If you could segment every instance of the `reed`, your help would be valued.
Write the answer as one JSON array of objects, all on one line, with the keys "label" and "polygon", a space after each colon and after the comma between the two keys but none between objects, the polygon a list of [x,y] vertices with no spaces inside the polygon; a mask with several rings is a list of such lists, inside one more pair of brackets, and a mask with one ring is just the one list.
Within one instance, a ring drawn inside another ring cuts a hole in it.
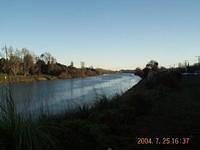
[{"label": "reed", "polygon": [[0,149],[7,150],[11,150],[9,149],[16,150],[33,150],[56,149],[54,140],[51,135],[44,131],[44,126],[40,125],[33,121],[31,116],[28,118],[24,118],[21,114],[17,113],[16,106],[14,99],[12,96],[10,89],[7,92],[7,96],[5,99],[1,99],[0,102]]}]

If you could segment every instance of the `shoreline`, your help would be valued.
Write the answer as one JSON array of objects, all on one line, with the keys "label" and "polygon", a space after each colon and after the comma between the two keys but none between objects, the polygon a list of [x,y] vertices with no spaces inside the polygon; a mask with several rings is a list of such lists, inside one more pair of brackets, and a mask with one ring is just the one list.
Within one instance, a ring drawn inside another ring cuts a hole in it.
[{"label": "shoreline", "polygon": [[[61,150],[67,149],[71,150],[78,149],[95,149],[99,150],[107,148],[128,150],[133,149],[144,149],[152,150],[156,147],[147,147],[147,145],[138,145],[137,139],[144,137],[151,138],[154,144],[150,144],[156,146],[155,139],[158,135],[162,138],[169,137],[175,138],[184,136],[189,139],[187,146],[191,148],[197,147],[200,139],[200,136],[195,135],[195,131],[199,130],[200,122],[199,116],[200,112],[199,108],[200,104],[198,100],[200,96],[199,86],[200,84],[200,78],[196,76],[184,76],[180,79],[176,77],[176,74],[166,74],[162,73],[162,76],[158,76],[158,81],[154,83],[151,79],[149,84],[147,79],[142,79],[135,85],[123,94],[121,95],[117,95],[110,99],[103,97],[90,107],[85,105],[71,111],[56,115],[42,115],[39,119],[34,122],[30,120],[16,120],[19,127],[12,135],[17,135],[24,131],[34,130],[39,127],[44,127],[35,132],[34,132],[29,135],[34,137],[37,136],[39,141],[44,138],[38,135],[46,135],[48,145],[52,145],[51,141],[56,141],[55,145],[56,149]],[[171,143],[168,149],[176,149],[176,145]],[[23,142],[29,148],[28,142],[25,138]],[[13,132],[12,128],[7,128],[6,132]],[[179,144],[179,148],[184,149],[184,145]],[[31,141],[42,146],[38,141]],[[25,126],[28,124],[35,125],[33,126]]]},{"label": "shoreline", "polygon": [[29,83],[41,81],[45,81],[62,80],[73,79],[80,78],[84,78],[89,77],[98,76],[106,74],[115,74],[113,73],[101,73],[103,74],[89,75],[80,76],[72,77],[67,76],[65,77],[61,77],[50,75],[44,75],[46,74],[38,75],[34,75],[28,76],[18,75],[14,76],[8,75],[0,75],[0,84],[9,83]]}]

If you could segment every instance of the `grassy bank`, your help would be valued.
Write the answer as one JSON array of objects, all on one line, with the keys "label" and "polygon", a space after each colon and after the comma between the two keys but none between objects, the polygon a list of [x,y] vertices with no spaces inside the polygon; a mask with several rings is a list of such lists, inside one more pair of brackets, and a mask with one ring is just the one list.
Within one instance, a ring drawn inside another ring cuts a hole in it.
[{"label": "grassy bank", "polygon": [[77,69],[71,69],[67,72],[62,72],[61,74],[57,75],[42,74],[38,75],[25,75],[27,76],[21,75],[14,75],[0,74],[0,83],[5,83],[21,82],[25,83],[28,82],[41,81],[50,80],[67,79],[78,78],[83,77],[96,76],[104,74],[108,74],[115,73],[117,72],[105,70],[99,69],[91,71],[91,70],[84,69],[84,70],[79,69],[75,68]]},{"label": "grassy bank", "polygon": [[[25,120],[15,113],[14,105],[11,98],[8,98],[8,103],[5,107],[1,108],[1,113],[3,116],[0,120],[0,149],[8,149],[27,150],[31,149],[36,150],[54,149],[61,150],[67,149],[72,150],[106,150],[110,148],[114,150],[151,149],[156,150],[162,149],[166,150],[177,149],[186,149],[190,150],[198,147],[200,128],[200,108],[199,110],[200,104],[200,78],[194,76],[182,77],[182,79],[177,78],[176,74],[171,73],[169,74],[161,74],[155,82],[144,80],[121,96],[116,96],[110,100],[104,97],[99,100],[90,108],[87,105],[61,115],[53,116],[42,116],[37,120],[33,122],[32,120]],[[137,145],[137,137],[189,137],[191,144],[187,145],[154,145]]]},{"label": "grassy bank", "polygon": [[6,83],[10,82],[8,83],[12,82],[10,83],[17,82],[28,82],[39,81],[48,80],[52,80],[59,79],[58,77],[49,75],[27,75],[29,76],[18,75],[14,76],[10,75],[9,76],[5,74],[1,74],[0,77],[0,83]]}]

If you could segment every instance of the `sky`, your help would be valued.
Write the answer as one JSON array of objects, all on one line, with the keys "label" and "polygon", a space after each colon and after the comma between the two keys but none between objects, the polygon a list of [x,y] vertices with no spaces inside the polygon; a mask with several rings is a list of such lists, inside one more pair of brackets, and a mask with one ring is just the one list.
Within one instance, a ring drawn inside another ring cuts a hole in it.
[{"label": "sky", "polygon": [[170,67],[186,60],[194,64],[198,59],[194,57],[200,55],[200,0],[0,0],[0,49],[5,45],[17,48],[28,48],[37,55],[47,51],[57,58],[57,61],[68,65],[72,60],[78,68],[81,61],[85,62],[86,66],[91,66],[117,70],[122,69],[135,69],[137,66],[143,68],[150,59],[158,61],[160,66]]}]

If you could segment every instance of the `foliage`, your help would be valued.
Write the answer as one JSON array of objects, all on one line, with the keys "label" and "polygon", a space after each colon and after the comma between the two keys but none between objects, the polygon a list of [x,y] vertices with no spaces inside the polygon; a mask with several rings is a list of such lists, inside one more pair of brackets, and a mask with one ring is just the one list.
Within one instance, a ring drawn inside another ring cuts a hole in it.
[{"label": "foliage", "polygon": [[10,93],[10,91],[6,99],[4,100],[1,99],[0,108],[1,115],[0,116],[0,149],[7,150],[37,150],[35,149],[40,150],[49,149],[47,150],[55,149],[55,144],[53,138],[47,133],[43,131],[44,126],[39,126],[32,121],[31,118],[25,118],[21,115],[17,113],[15,103]]},{"label": "foliage", "polygon": [[43,53],[39,56],[37,56],[32,52],[29,50],[25,48],[20,49],[16,49],[16,50],[11,47],[7,48],[6,46],[2,49],[5,53],[5,57],[0,58],[0,73],[5,73],[9,75],[15,75],[13,76],[20,75],[28,76],[33,75],[37,75],[39,76],[43,74],[48,75],[49,75],[64,79],[69,78],[79,77],[92,76],[101,74],[106,73],[112,73],[112,71],[100,69],[88,68],[85,66],[85,62],[81,62],[81,68],[78,68],[74,67],[74,65],[73,61],[71,61],[70,66],[68,66],[58,63],[54,57],[48,52]]},{"label": "foliage", "polygon": [[179,72],[175,71],[169,71],[159,72],[159,71],[155,73],[151,78],[147,78],[146,82],[146,86],[149,88],[159,87],[157,86],[161,85],[171,88],[177,88],[179,87],[182,76]]}]

